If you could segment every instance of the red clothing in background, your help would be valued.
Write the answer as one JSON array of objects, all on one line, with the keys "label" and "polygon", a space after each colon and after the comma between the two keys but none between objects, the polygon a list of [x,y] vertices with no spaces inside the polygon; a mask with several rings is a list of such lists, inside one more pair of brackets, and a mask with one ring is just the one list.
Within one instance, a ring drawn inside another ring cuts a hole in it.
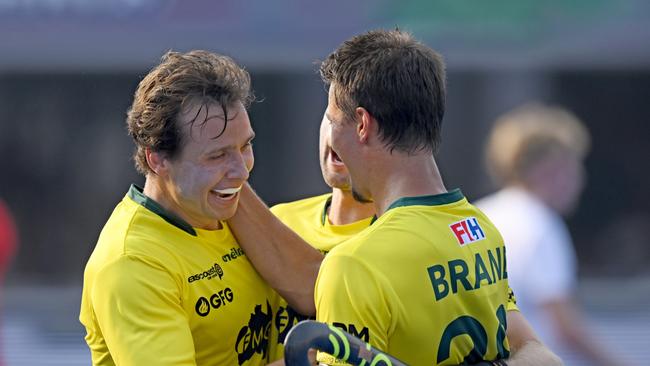
[{"label": "red clothing in background", "polygon": [[1,199],[0,201],[0,285],[7,271],[16,250],[17,244],[17,233],[15,224],[11,214],[7,207]]}]

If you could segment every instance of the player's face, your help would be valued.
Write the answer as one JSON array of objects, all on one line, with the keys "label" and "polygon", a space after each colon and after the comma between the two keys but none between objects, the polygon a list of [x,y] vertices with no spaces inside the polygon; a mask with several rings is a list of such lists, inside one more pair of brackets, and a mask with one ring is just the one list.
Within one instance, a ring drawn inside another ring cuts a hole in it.
[{"label": "player's face", "polygon": [[[216,229],[220,227],[219,220],[224,220],[233,216],[237,207],[239,196],[239,190],[248,178],[254,162],[251,140],[254,136],[246,109],[239,101],[228,108],[228,121],[224,131],[224,118],[222,108],[216,102],[205,105],[194,103],[181,113],[178,120],[182,133],[182,143],[178,156],[169,161],[169,173],[165,183],[169,192],[173,211],[194,227],[205,229]],[[196,117],[195,123],[189,123]]]},{"label": "player's face", "polygon": [[[330,87],[328,97],[328,104],[323,123],[327,125],[325,129],[329,130],[328,134],[330,141],[331,149],[345,164],[349,172],[349,179],[350,185],[354,198],[361,202],[371,202],[371,197],[365,188],[364,162],[359,143],[357,139],[356,126],[356,122],[348,120],[341,109],[337,106],[334,95],[334,83]],[[324,129],[322,124],[321,129]]]},{"label": "player's face", "polygon": [[328,186],[344,190],[350,190],[350,180],[349,173],[347,168],[336,152],[333,151],[331,146],[330,123],[325,114],[321,122],[320,131],[319,147],[320,157],[320,164],[323,177]]}]

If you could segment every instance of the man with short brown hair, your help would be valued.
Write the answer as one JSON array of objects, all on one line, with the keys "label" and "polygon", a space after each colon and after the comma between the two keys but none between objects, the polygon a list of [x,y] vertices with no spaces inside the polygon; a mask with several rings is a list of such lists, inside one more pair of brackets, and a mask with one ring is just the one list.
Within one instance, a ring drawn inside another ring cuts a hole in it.
[{"label": "man with short brown hair", "polygon": [[85,269],[80,320],[87,330],[86,340],[90,348],[93,365],[232,365],[259,366],[267,364],[276,342],[270,342],[270,327],[278,298],[253,268],[224,221],[236,212],[241,188],[248,178],[254,162],[251,140],[254,136],[246,109],[252,99],[249,74],[230,58],[204,51],[193,51],[186,53],[169,52],[155,68],[140,82],[127,118],[128,130],[136,145],[135,160],[137,169],[146,177],[143,189],[133,184],[107,221]]},{"label": "man with short brown hair", "polygon": [[[369,228],[333,249],[325,258],[271,216],[249,188],[242,191],[242,200],[237,213],[229,222],[255,267],[298,311],[309,314],[315,310],[318,320],[339,326],[368,339],[370,344],[413,365],[485,363],[520,365],[554,365],[562,363],[540,343],[516,307],[508,287],[502,239],[487,217],[469,203],[459,190],[446,191],[433,155],[440,141],[440,127],[444,113],[445,83],[444,65],[439,55],[403,31],[370,31],[346,41],[324,61],[321,72],[329,90],[325,120],[333,151],[350,172],[351,189],[359,201],[373,201],[377,218]],[[339,364],[340,360],[324,357],[320,360],[327,364]]]}]

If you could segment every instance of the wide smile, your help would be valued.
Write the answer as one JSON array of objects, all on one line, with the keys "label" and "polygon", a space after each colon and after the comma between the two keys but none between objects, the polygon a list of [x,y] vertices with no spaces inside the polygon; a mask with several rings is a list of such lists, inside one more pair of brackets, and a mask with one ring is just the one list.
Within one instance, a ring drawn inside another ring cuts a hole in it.
[{"label": "wide smile", "polygon": [[213,195],[214,196],[220,200],[225,201],[230,201],[237,197],[242,187],[240,186],[238,187],[232,188],[218,189],[214,189],[210,191]]}]

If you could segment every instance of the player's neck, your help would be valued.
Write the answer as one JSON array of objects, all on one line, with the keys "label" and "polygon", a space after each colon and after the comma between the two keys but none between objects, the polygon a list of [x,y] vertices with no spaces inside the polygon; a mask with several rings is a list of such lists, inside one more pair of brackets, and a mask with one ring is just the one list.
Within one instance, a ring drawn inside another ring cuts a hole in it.
[{"label": "player's neck", "polygon": [[374,184],[370,188],[375,204],[377,216],[381,216],[388,208],[392,203],[401,198],[428,195],[435,195],[447,192],[436,163],[432,155],[428,154],[409,155],[397,153],[394,153],[385,159],[380,169],[374,170],[374,176],[371,180]]},{"label": "player's neck", "polygon": [[166,210],[170,212],[174,213],[171,208],[163,188],[161,184],[154,177],[147,176],[144,186],[143,190],[143,194],[147,197],[153,200]]},{"label": "player's neck", "polygon": [[350,190],[342,190],[334,187],[332,195],[332,200],[329,208],[328,217],[329,222],[333,225],[344,225],[359,221],[374,215],[375,211],[375,206],[371,203],[362,203],[355,200]]},{"label": "player's neck", "polygon": [[222,228],[221,222],[215,221],[207,225],[203,222],[197,220],[193,220],[180,206],[176,204],[171,195],[162,182],[153,177],[147,176],[143,190],[144,195],[151,199],[152,199],[166,211],[174,215],[188,224],[195,228],[199,228],[207,230],[218,230]]}]

